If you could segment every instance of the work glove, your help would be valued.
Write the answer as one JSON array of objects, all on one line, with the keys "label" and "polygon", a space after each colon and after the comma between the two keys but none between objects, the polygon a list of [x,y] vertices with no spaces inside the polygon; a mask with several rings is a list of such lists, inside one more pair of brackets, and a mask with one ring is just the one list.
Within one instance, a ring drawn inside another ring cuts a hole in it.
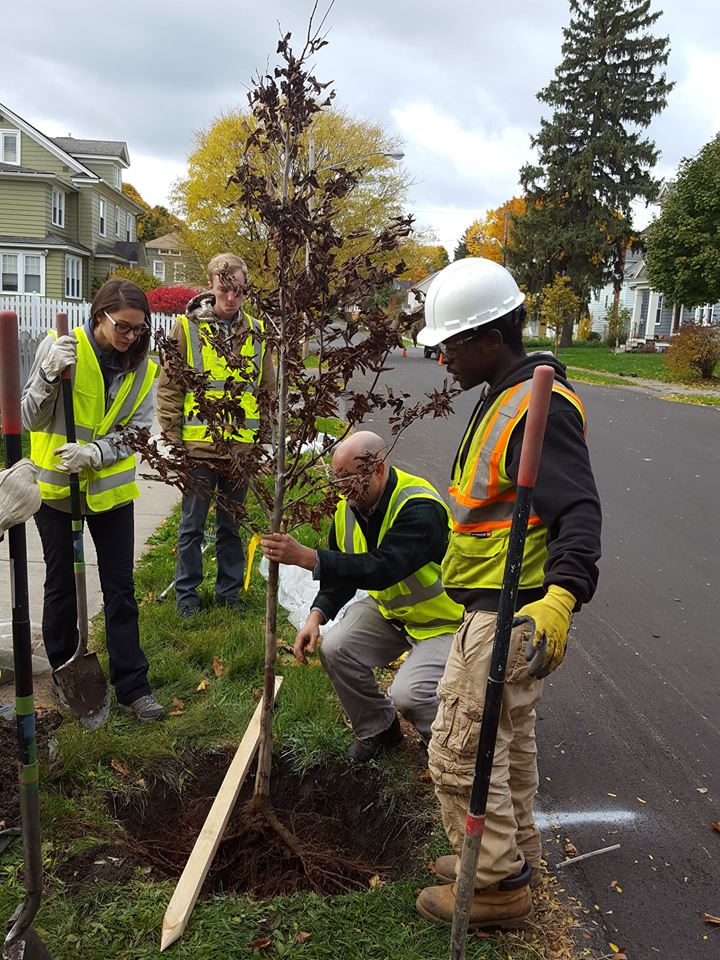
[{"label": "work glove", "polygon": [[531,663],[527,673],[538,679],[546,677],[561,664],[564,658],[572,613],[576,605],[576,599],[570,592],[559,586],[552,584],[542,599],[525,605],[517,613],[514,625],[529,621],[534,632],[527,643],[524,653],[525,659]]},{"label": "work glove", "polygon": [[48,380],[56,380],[65,369],[75,364],[77,357],[77,339],[69,334],[58,338],[52,343],[47,356],[43,361],[41,368]]},{"label": "work glove", "polygon": [[154,449],[155,454],[164,460],[171,467],[177,466],[183,463],[182,457],[184,450],[184,446],[182,442],[176,444],[166,441],[161,434],[149,436],[148,446]]},{"label": "work glove", "polygon": [[59,470],[70,473],[79,473],[88,468],[97,469],[101,465],[102,455],[98,446],[93,443],[85,445],[77,443],[67,443],[53,452],[61,458],[61,463],[58,467]]},{"label": "work glove", "polygon": [[41,503],[41,496],[37,478],[37,469],[34,463],[28,459],[23,459],[7,470],[0,472],[0,535],[11,527],[25,522],[37,511]]}]

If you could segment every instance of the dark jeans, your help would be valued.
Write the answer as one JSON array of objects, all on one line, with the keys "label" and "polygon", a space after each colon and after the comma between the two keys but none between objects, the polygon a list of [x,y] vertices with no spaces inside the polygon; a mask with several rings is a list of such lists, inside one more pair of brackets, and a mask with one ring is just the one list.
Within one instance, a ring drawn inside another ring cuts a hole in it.
[{"label": "dark jeans", "polygon": [[[181,518],[178,533],[178,546],[176,570],[176,601],[178,606],[199,607],[198,588],[203,578],[202,559],[202,543],[206,521],[211,501],[211,494],[214,490],[238,504],[244,504],[247,489],[245,485],[236,486],[229,479],[219,475],[209,467],[202,466],[193,470],[191,476],[207,484],[207,492],[183,494]],[[217,577],[215,589],[216,599],[222,603],[238,603],[244,578],[244,552],[237,521],[218,502],[216,512],[216,543]]]},{"label": "dark jeans", "polygon": [[[115,510],[87,515],[84,523],[89,530],[96,548],[99,575],[103,596],[111,681],[120,704],[127,704],[151,692],[147,679],[148,663],[140,645],[137,604],[135,599],[133,575],[134,529],[134,509],[131,503]],[[78,644],[77,615],[73,560],[71,515],[43,504],[35,517],[42,543],[46,572],[42,629],[48,658],[53,668],[60,666],[72,656]]]}]

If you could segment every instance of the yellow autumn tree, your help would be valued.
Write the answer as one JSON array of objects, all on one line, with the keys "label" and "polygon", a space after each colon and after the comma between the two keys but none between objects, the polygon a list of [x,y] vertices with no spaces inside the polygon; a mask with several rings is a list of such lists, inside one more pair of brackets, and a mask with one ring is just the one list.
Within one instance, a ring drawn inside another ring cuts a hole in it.
[{"label": "yellow autumn tree", "polygon": [[[173,193],[174,206],[186,224],[185,240],[205,263],[220,250],[237,251],[245,258],[256,281],[268,266],[260,262],[265,240],[261,227],[242,206],[230,206],[239,196],[238,188],[227,180],[241,161],[252,121],[249,113],[238,108],[226,111],[195,136],[196,144],[188,159],[188,175],[176,182]],[[355,234],[375,235],[392,216],[401,214],[410,180],[396,157],[387,156],[401,153],[401,143],[377,124],[355,118],[340,110],[327,109],[317,114],[311,128],[312,148],[309,138],[305,139],[303,160],[309,168],[311,149],[314,154],[314,168],[320,181],[338,166],[362,170],[362,176],[356,187],[338,205],[339,213],[335,222],[340,237],[347,238],[337,254],[342,260],[363,250],[363,237]],[[269,190],[277,186],[281,158],[268,155],[265,159]]]},{"label": "yellow autumn tree", "polygon": [[513,247],[513,219],[525,216],[526,206],[525,198],[513,197],[497,208],[488,212],[485,218],[476,220],[468,229],[465,240],[468,256],[483,257],[502,264],[506,258],[507,251]]},{"label": "yellow autumn tree", "polygon": [[448,265],[449,261],[448,253],[444,245],[417,242],[412,240],[400,247],[400,254],[407,267],[406,271],[400,275],[399,279],[419,282],[430,274],[439,270]]}]

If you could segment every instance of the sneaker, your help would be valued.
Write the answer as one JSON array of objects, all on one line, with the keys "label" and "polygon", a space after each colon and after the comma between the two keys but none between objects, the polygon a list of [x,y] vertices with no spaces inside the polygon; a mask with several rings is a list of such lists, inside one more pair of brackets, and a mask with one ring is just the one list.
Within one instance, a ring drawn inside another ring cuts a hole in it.
[{"label": "sneaker", "polygon": [[403,738],[398,717],[396,716],[389,728],[374,736],[368,738],[358,739],[353,743],[346,754],[351,761],[358,763],[366,762],[386,750],[394,748],[402,742]]},{"label": "sneaker", "polygon": [[181,619],[187,620],[197,615],[200,609],[199,604],[188,603],[178,604],[177,609],[178,613]]},{"label": "sneaker", "polygon": [[148,694],[141,697],[129,704],[118,704],[119,711],[124,714],[135,717],[139,722],[148,722],[162,720],[166,718],[165,709],[155,698],[152,694]]},{"label": "sneaker", "polygon": [[245,606],[244,600],[242,598],[234,596],[228,597],[216,597],[215,603],[218,608],[226,608],[236,612],[242,610]]}]

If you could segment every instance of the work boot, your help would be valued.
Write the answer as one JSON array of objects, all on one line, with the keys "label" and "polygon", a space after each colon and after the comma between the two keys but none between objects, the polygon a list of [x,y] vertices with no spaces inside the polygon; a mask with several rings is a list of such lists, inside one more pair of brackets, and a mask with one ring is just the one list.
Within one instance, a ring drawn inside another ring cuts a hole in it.
[{"label": "work boot", "polygon": [[[533,907],[529,884],[531,869],[527,863],[518,875],[508,878],[489,888],[475,890],[471,905],[468,929],[522,929],[533,915]],[[416,901],[416,909],[423,917],[436,923],[451,924],[455,905],[456,882],[437,886],[430,886],[420,891]]]},{"label": "work boot", "polygon": [[165,710],[152,694],[141,696],[130,704],[118,704],[119,711],[124,714],[134,716],[139,722],[147,722],[163,720],[166,718]]},{"label": "work boot", "polygon": [[[453,883],[456,879],[456,870],[459,866],[459,859],[454,854],[439,857],[435,860],[432,866],[432,870],[442,883]],[[531,866],[531,871],[529,884],[532,889],[537,888],[541,882],[541,871],[540,866]]]},{"label": "work boot", "polygon": [[348,759],[357,763],[367,762],[382,752],[396,747],[402,742],[403,738],[398,717],[396,716],[391,725],[387,729],[376,735],[368,738],[358,739],[351,746],[347,752]]},{"label": "work boot", "polygon": [[178,613],[181,619],[185,620],[189,620],[199,613],[200,609],[199,603],[193,603],[187,602],[178,604],[177,607]]}]

